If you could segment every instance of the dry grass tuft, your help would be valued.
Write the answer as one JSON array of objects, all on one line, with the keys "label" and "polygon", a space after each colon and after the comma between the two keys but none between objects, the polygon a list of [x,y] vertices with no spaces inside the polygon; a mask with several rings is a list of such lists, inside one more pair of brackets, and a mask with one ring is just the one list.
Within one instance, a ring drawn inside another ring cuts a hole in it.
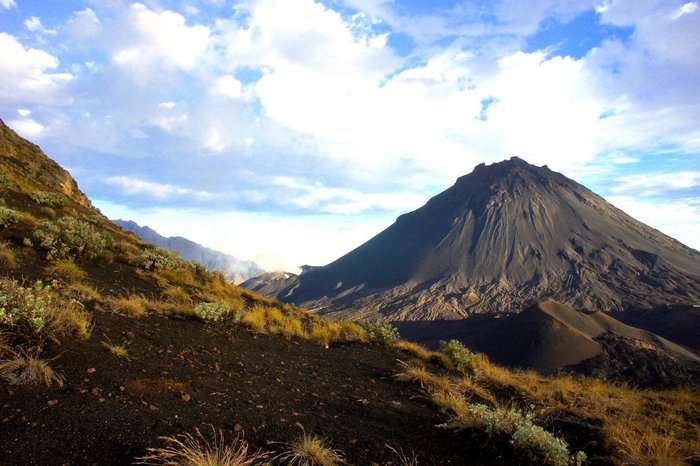
[{"label": "dry grass tuft", "polygon": [[366,333],[363,327],[359,325],[352,322],[342,321],[338,322],[339,338],[344,341],[352,341],[367,342]]},{"label": "dry grass tuft", "polygon": [[160,437],[167,444],[161,448],[148,448],[148,455],[140,458],[136,464],[153,465],[184,466],[259,466],[268,465],[269,452],[249,452],[249,444],[240,436],[235,437],[231,443],[226,443],[223,431],[212,428],[212,438],[207,438],[196,428],[196,435],[188,434],[182,434],[171,437]]},{"label": "dry grass tuft", "polygon": [[71,260],[61,260],[55,262],[48,266],[46,270],[49,274],[65,280],[74,281],[79,281],[84,280],[87,276],[86,272],[79,267]]},{"label": "dry grass tuft", "polygon": [[17,267],[17,261],[16,256],[9,243],[0,240],[0,263],[3,267],[11,269]]},{"label": "dry grass tuft", "polygon": [[190,295],[182,288],[178,286],[172,286],[165,290],[162,294],[165,300],[173,303],[188,304],[192,302]]},{"label": "dry grass tuft", "polygon": [[325,322],[323,323],[317,323],[313,325],[310,331],[309,336],[311,340],[326,348],[328,348],[331,342],[339,338],[340,332],[339,325],[332,322]]},{"label": "dry grass tuft", "polygon": [[440,392],[449,392],[452,388],[450,379],[446,377],[437,376],[424,367],[413,364],[400,362],[403,371],[395,375],[395,378],[402,381],[413,382],[419,383],[421,387],[430,390],[434,390]]},{"label": "dry grass tuft", "polygon": [[128,348],[129,342],[125,342],[125,343],[121,345],[113,344],[109,338],[105,336],[106,340],[100,343],[106,349],[113,355],[119,358],[129,361],[132,359],[128,352]]},{"label": "dry grass tuft", "polygon": [[26,352],[16,353],[13,358],[0,361],[0,377],[13,385],[45,385],[49,387],[55,383],[61,388],[64,383],[64,378],[50,367],[49,362],[38,357],[39,349],[32,352]]},{"label": "dry grass tuft", "polygon": [[87,284],[83,283],[76,282],[68,285],[65,289],[69,295],[74,297],[82,301],[89,301],[98,302],[103,299],[102,295],[93,287]]},{"label": "dry grass tuft", "polygon": [[332,449],[328,444],[327,440],[312,434],[304,434],[288,444],[288,450],[275,458],[290,466],[335,466],[345,464],[342,452]]},{"label": "dry grass tuft", "polygon": [[138,318],[146,315],[146,310],[143,299],[139,296],[133,295],[129,297],[113,298],[107,298],[106,303],[112,311],[129,317]]},{"label": "dry grass tuft", "polygon": [[412,355],[426,361],[430,360],[433,354],[434,353],[421,345],[416,343],[403,340],[398,340],[394,345],[395,347]]}]

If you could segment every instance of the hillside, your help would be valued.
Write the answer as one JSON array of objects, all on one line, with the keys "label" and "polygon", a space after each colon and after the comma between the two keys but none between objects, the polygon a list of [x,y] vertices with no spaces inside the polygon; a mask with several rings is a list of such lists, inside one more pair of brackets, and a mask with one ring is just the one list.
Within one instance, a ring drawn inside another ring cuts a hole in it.
[{"label": "hillside", "polygon": [[328,265],[304,274],[280,290],[275,284],[257,289],[285,300],[337,318],[412,320],[458,319],[474,314],[516,312],[549,297],[574,308],[612,312],[672,305],[692,305],[700,302],[700,253],[632,218],[580,184],[544,167],[537,167],[515,157],[503,162],[477,166],[472,173],[458,179],[454,186],[433,198],[422,208],[399,217],[395,223],[364,244]]},{"label": "hillside", "polygon": [[118,219],[113,222],[125,230],[135,233],[145,242],[154,244],[160,247],[177,251],[181,257],[187,260],[200,262],[205,265],[208,269],[222,271],[234,284],[239,284],[250,278],[264,274],[265,270],[255,262],[240,260],[231,255],[209,248],[180,236],[172,237],[165,237],[147,226],[141,226],[132,221]]},{"label": "hillside", "polygon": [[232,285],[221,275],[144,242],[113,224],[93,208],[70,175],[0,122],[0,364],[0,465],[62,465],[191,464],[171,456],[177,453],[178,440],[199,452],[213,446],[248,457],[248,464],[403,465],[581,464],[587,454],[589,464],[661,464],[683,464],[700,459],[697,431],[700,421],[697,387],[680,387],[664,391],[635,389],[590,378],[563,376],[544,377],[532,372],[507,370],[451,341],[438,353],[398,339],[391,327],[384,324],[361,326],[348,322],[333,322],[298,308]]}]

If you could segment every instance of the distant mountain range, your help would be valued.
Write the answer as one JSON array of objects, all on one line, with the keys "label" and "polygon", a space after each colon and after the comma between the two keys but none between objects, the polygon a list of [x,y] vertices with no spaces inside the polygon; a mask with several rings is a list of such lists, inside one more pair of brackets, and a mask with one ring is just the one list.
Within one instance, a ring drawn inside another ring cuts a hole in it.
[{"label": "distant mountain range", "polygon": [[676,319],[679,324],[665,322],[661,327],[679,329],[681,323],[693,323],[699,332],[684,342],[694,348],[700,347],[698,308],[693,306],[700,303],[700,253],[629,216],[580,184],[545,167],[537,167],[515,157],[499,163],[477,166],[472,173],[458,179],[454,186],[429,200],[422,208],[399,217],[393,225],[354,250],[328,265],[310,270],[298,276],[271,277],[243,284],[258,291],[340,319],[365,320],[386,319],[395,321],[461,319],[478,314],[507,314],[521,311],[545,299],[552,298],[571,308],[628,315],[654,329],[661,323],[656,318],[628,312],[675,306],[679,312],[664,314],[663,319]]},{"label": "distant mountain range", "polygon": [[260,275],[266,272],[260,265],[252,261],[246,261],[240,260],[231,255],[212,249],[182,237],[166,237],[147,226],[141,226],[132,221],[119,219],[113,221],[122,228],[138,235],[143,241],[162,247],[178,251],[184,259],[202,262],[208,269],[223,271],[236,285],[252,277]]}]

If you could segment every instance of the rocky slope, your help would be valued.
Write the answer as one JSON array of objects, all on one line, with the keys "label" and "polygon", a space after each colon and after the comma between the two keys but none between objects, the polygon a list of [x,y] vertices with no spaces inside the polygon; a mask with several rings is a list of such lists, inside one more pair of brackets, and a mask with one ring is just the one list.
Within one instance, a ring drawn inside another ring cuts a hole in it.
[{"label": "rocky slope", "polygon": [[458,179],[454,186],[433,198],[422,208],[399,217],[395,223],[372,239],[329,265],[303,274],[291,283],[271,283],[258,290],[337,318],[411,320],[463,318],[472,314],[515,312],[548,297],[578,309],[613,311],[653,308],[660,305],[679,304],[691,305],[700,302],[700,253],[632,218],[580,184],[544,167],[537,167],[515,157],[500,163],[477,166],[472,173]]}]

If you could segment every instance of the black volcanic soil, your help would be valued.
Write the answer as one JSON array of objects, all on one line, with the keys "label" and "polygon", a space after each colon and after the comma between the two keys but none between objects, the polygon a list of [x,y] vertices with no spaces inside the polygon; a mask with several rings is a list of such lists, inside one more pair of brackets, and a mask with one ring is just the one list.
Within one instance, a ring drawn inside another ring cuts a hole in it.
[{"label": "black volcanic soil", "polygon": [[[419,388],[392,380],[399,360],[407,357],[398,352],[360,344],[333,346],[328,349],[275,336],[253,335],[244,330],[220,331],[196,322],[155,316],[137,320],[105,313],[96,313],[94,333],[90,341],[67,343],[49,352],[60,357],[51,364],[67,378],[64,388],[0,386],[0,465],[51,465],[55,464],[106,465],[129,464],[149,446],[160,446],[158,437],[208,428],[209,423],[230,432],[242,429],[253,446],[278,451],[282,446],[268,442],[288,442],[304,430],[327,437],[354,465],[390,464],[397,459],[386,445],[407,453],[416,452],[422,465],[515,464],[507,444],[488,443],[478,433],[456,433],[436,426],[445,420],[435,409],[427,404]],[[109,338],[113,344],[128,341],[131,361],[116,358],[100,345]]]}]

